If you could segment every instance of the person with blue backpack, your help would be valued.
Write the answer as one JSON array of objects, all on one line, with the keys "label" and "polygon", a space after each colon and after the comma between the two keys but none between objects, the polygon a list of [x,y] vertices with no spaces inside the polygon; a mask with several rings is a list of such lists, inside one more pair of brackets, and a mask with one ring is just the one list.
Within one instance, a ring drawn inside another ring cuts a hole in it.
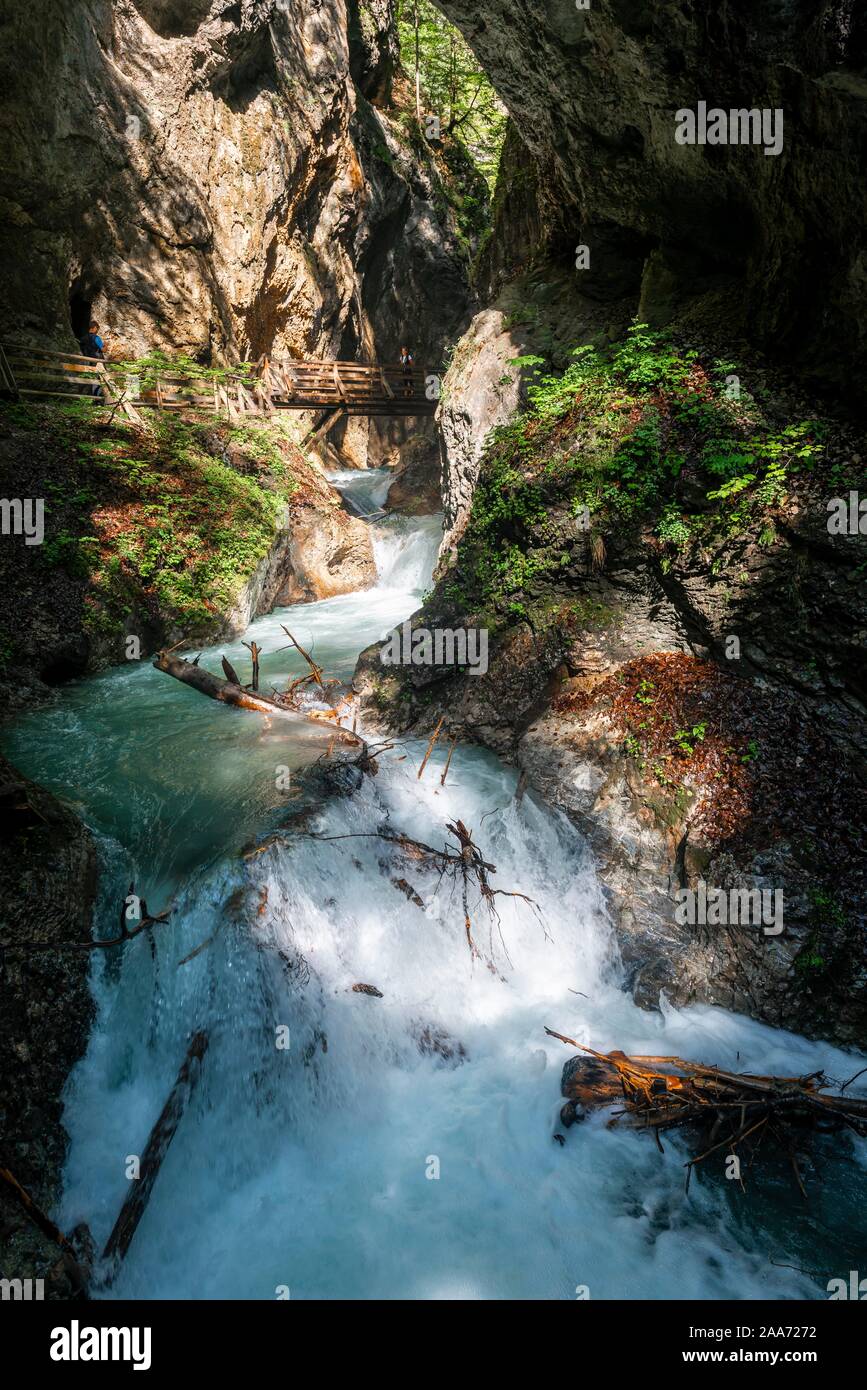
[{"label": "person with blue backpack", "polygon": [[[96,321],[92,321],[89,326],[88,332],[81,337],[79,344],[83,356],[95,360],[104,360],[105,350],[105,343],[99,332],[99,325]],[[98,397],[104,396],[104,392],[100,384],[96,383],[91,387],[91,395]]]},{"label": "person with blue backpack", "polygon": [[99,334],[99,324],[94,321],[90,323],[88,332],[79,340],[82,355],[94,359],[104,359],[105,342]]}]

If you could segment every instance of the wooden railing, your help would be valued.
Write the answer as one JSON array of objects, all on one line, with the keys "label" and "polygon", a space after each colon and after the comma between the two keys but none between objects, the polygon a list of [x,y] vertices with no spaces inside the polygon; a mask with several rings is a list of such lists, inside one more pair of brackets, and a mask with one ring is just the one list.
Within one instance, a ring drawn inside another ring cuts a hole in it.
[{"label": "wooden railing", "polygon": [[257,364],[259,379],[272,398],[276,408],[301,409],[343,408],[348,414],[432,414],[436,407],[436,400],[427,396],[425,371],[414,368],[405,368],[398,365],[369,365],[341,362],[303,362],[287,359],[275,359],[264,357]]},{"label": "wooden railing", "polygon": [[335,362],[304,362],[264,357],[250,370],[210,377],[187,372],[148,368],[136,373],[128,365],[19,344],[0,344],[0,392],[28,398],[64,399],[79,398],[121,409],[129,417],[138,419],[137,411],[146,408],[173,411],[197,410],[236,419],[248,414],[262,415],[284,410],[332,412],[337,415],[432,415],[437,400],[429,398],[424,371],[414,368]]}]

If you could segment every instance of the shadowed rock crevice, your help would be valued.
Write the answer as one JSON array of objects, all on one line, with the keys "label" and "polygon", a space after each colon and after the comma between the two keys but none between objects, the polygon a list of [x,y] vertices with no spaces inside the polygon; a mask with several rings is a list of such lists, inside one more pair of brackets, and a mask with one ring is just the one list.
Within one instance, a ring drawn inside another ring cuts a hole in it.
[{"label": "shadowed rock crevice", "polygon": [[[784,5],[772,0],[720,0],[719,4],[686,6],[673,0],[644,5],[625,0],[595,0],[586,12],[564,3],[527,7],[519,0],[439,0],[439,7],[464,34],[501,96],[537,168],[542,247],[559,262],[580,242],[599,243],[600,262],[584,275],[587,294],[610,274],[605,232],[643,240],[665,270],[665,293],[647,291],[647,316],[659,324],[673,320],[715,275],[738,287],[739,297],[729,307],[732,328],[809,372],[819,385],[865,399],[867,336],[863,309],[867,284],[861,233],[867,213],[867,74],[865,68],[865,20],[852,0],[821,0],[809,5]],[[675,141],[675,112],[695,108],[700,100],[711,108],[783,110],[784,149],[774,158],[756,146],[682,146]],[[847,342],[845,362],[836,345]]]}]

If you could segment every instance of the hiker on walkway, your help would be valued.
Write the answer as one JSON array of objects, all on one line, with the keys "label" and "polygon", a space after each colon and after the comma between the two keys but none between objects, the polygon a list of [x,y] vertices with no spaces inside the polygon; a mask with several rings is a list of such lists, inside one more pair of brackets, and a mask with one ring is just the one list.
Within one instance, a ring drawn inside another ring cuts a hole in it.
[{"label": "hiker on walkway", "polygon": [[94,321],[90,323],[88,332],[78,341],[83,355],[92,359],[104,360],[105,342],[99,334],[99,324]]},{"label": "hiker on walkway", "polygon": [[414,391],[413,379],[411,375],[414,361],[413,355],[411,351],[407,346],[402,346],[400,353],[400,364],[407,374],[404,378],[404,396],[411,397]]},{"label": "hiker on walkway", "polygon": [[[104,360],[105,343],[99,332],[99,325],[96,321],[92,321],[89,326],[89,331],[78,341],[83,356],[95,360]],[[100,384],[94,383],[90,389],[90,394],[96,397],[101,397],[105,394]]]}]

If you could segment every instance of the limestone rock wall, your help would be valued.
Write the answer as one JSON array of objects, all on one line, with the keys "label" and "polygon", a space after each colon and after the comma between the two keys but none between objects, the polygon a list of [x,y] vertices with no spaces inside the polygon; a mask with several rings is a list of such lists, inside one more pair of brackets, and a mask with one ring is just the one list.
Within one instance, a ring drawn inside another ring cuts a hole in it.
[{"label": "limestone rock wall", "polygon": [[[0,755],[0,821],[2,825],[0,936],[0,989],[3,1003],[0,1012],[0,1162],[46,1211],[57,1201],[67,1138],[62,1126],[62,1090],[70,1068],[85,1050],[93,1009],[88,983],[90,953],[58,950],[21,951],[22,942],[50,944],[90,939],[96,882],[96,849],[90,833],[69,809],[24,777]],[[43,1236],[4,1191],[0,1192],[0,1276],[12,1278],[45,1278],[48,1298],[68,1298],[74,1287],[58,1248]]]},{"label": "limestone rock wall", "polygon": [[4,106],[0,127],[5,154],[0,179],[7,322],[15,336],[71,349],[74,329],[91,313],[114,334],[113,351],[134,356],[159,348],[209,362],[274,355],[393,359],[408,334],[418,358],[438,369],[444,341],[462,325],[468,306],[466,268],[441,199],[435,209],[436,166],[406,140],[397,110],[386,109],[397,53],[392,0],[275,0],[40,0],[8,11],[0,33]]}]

